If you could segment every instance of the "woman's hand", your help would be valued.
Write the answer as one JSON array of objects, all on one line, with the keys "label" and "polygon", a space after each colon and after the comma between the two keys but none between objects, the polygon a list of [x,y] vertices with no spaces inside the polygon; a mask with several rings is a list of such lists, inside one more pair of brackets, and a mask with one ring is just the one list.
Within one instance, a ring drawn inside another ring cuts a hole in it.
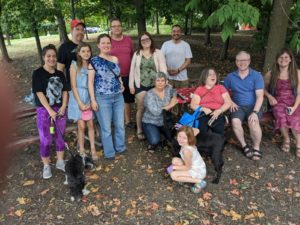
[{"label": "woman's hand", "polygon": [[221,109],[217,109],[213,111],[210,115],[212,115],[211,119],[212,118],[214,120],[218,119],[219,115],[223,112],[222,111]]},{"label": "woman's hand", "polygon": [[234,111],[238,110],[238,105],[232,101],[232,103],[230,107],[230,112],[236,112]]},{"label": "woman's hand", "polygon": [[202,109],[201,110],[206,114],[204,115],[208,115],[212,113],[212,110],[208,108],[202,107]]},{"label": "woman's hand", "polygon": [[270,95],[267,97],[270,105],[273,106],[277,104],[278,103],[276,99],[274,99],[276,98],[271,95]]},{"label": "woman's hand", "polygon": [[55,112],[52,108],[48,111],[49,115],[53,121],[55,121],[57,116],[57,112]]},{"label": "woman's hand", "polygon": [[293,105],[293,107],[287,107],[286,110],[288,115],[291,115],[295,112],[297,108],[296,109]]},{"label": "woman's hand", "polygon": [[130,92],[133,96],[135,93],[135,88],[130,88]]},{"label": "woman's hand", "polygon": [[58,111],[57,114],[60,116],[64,116],[65,115],[66,107],[67,106],[61,106]]},{"label": "woman's hand", "polygon": [[98,111],[99,108],[97,102],[94,100],[91,101],[91,106],[94,111]]}]

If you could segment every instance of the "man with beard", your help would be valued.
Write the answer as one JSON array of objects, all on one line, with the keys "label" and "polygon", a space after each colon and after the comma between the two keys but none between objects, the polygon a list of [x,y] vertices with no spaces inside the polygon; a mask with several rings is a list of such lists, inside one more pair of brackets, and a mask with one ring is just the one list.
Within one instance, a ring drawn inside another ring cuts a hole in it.
[{"label": "man with beard", "polygon": [[70,68],[72,60],[76,61],[76,49],[79,43],[83,41],[85,24],[81,21],[77,19],[71,21],[71,33],[72,37],[71,41],[66,42],[61,45],[58,51],[58,58],[57,69],[63,72],[65,72],[67,83],[67,85],[70,89]]},{"label": "man with beard", "polygon": [[134,103],[135,99],[134,95],[131,94],[129,88],[129,76],[131,61],[133,53],[133,46],[131,38],[129,36],[123,35],[122,31],[122,25],[120,19],[116,18],[111,20],[110,24],[111,28],[111,42],[112,46],[110,54],[117,57],[119,60],[120,69],[121,69],[120,75],[121,75],[124,87],[123,95],[125,103],[125,128],[134,128],[134,123],[130,122],[131,103]]},{"label": "man with beard", "polygon": [[188,82],[187,69],[186,69],[191,62],[192,54],[191,49],[189,44],[181,39],[182,38],[181,27],[178,25],[173,25],[171,34],[172,40],[167,41],[163,43],[161,50],[165,56],[168,70],[168,75],[169,83],[175,88],[188,87]]}]

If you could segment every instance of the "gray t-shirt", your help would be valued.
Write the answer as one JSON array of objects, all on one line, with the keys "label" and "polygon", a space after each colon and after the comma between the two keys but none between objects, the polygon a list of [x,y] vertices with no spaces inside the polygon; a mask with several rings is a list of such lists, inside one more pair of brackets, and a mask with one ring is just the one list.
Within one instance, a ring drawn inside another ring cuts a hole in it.
[{"label": "gray t-shirt", "polygon": [[[192,58],[192,54],[190,46],[188,43],[182,40],[178,43],[174,43],[172,39],[168,41],[164,42],[161,48],[161,50],[165,56],[168,70],[169,69],[178,69],[185,61],[185,59],[188,59]],[[168,79],[173,80],[183,81],[188,79],[187,72],[187,70],[185,69],[175,76],[168,76]]]}]

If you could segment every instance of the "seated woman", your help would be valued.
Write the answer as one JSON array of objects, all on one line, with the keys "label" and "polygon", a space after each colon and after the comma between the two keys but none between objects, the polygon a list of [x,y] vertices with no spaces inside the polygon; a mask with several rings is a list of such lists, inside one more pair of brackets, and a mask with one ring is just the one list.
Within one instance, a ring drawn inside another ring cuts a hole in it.
[{"label": "seated woman", "polygon": [[200,105],[204,114],[202,113],[199,120],[199,126],[200,132],[206,132],[210,129],[214,132],[219,134],[224,135],[224,126],[226,121],[223,112],[229,109],[231,104],[231,100],[230,96],[228,92],[223,85],[217,84],[219,79],[218,75],[215,70],[216,69],[211,68],[207,68],[202,71],[200,78],[200,86],[196,90],[193,96],[191,103],[191,108],[194,110]]},{"label": "seated woman", "polygon": [[295,57],[289,49],[283,49],[276,55],[276,61],[272,70],[267,73],[264,78],[265,82],[265,89],[264,93],[268,100],[272,108],[272,112],[275,119],[275,129],[280,129],[281,133],[283,137],[283,143],[281,147],[281,151],[288,152],[290,151],[290,144],[289,129],[291,129],[292,133],[296,140],[296,156],[300,158],[300,106],[299,108],[300,100],[300,72],[297,68]]},{"label": "seated woman", "polygon": [[155,87],[149,90],[146,94],[144,100],[144,106],[145,110],[142,119],[142,125],[143,131],[149,144],[148,150],[154,150],[156,146],[160,143],[160,138],[161,132],[168,140],[172,140],[171,132],[164,127],[163,120],[163,110],[169,110],[177,104],[176,91],[170,87],[167,83],[167,78],[165,73],[160,72],[156,74],[155,83]]}]

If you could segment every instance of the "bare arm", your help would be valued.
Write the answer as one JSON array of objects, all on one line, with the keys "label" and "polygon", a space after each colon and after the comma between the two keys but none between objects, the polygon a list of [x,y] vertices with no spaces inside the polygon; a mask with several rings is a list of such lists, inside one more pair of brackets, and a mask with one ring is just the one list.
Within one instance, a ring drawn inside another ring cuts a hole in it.
[{"label": "bare arm", "polygon": [[177,97],[175,96],[173,97],[172,97],[168,105],[164,106],[163,109],[167,110],[167,111],[174,107],[178,102]]},{"label": "bare arm", "polygon": [[55,120],[55,119],[57,115],[57,114],[51,107],[48,102],[48,101],[43,92],[38,92],[36,93],[39,100],[43,106],[47,111],[52,119]]},{"label": "bare arm", "polygon": [[183,70],[186,69],[191,62],[191,59],[189,58],[185,58],[185,61],[179,68],[175,69],[169,69],[168,67],[168,72],[169,74],[174,76],[178,74]]},{"label": "bare arm", "polygon": [[173,165],[173,169],[176,170],[187,171],[191,169],[192,163],[192,152],[188,150],[184,149],[183,151],[184,159],[184,165]]},{"label": "bare arm", "polygon": [[[199,107],[201,99],[201,97],[199,95],[195,94],[194,94],[191,101],[191,107],[194,111],[195,110]],[[207,115],[211,113],[212,111],[212,110],[208,108],[202,107],[201,110]]]},{"label": "bare arm", "polygon": [[85,106],[82,102],[78,93],[76,77],[77,76],[77,72],[76,68],[72,65],[71,64],[70,73],[70,78],[72,91],[75,98],[79,106],[80,110],[86,110]]},{"label": "bare arm", "polygon": [[298,70],[298,83],[297,90],[297,94],[294,105],[293,104],[292,111],[293,109],[292,113],[297,109],[300,103],[300,70]]},{"label": "bare arm", "polygon": [[94,111],[98,111],[98,105],[95,98],[94,87],[95,70],[94,69],[91,64],[89,64],[88,69],[88,88],[91,100],[91,104],[92,108]]},{"label": "bare arm", "polygon": [[58,113],[58,114],[63,116],[64,114],[65,116],[65,113],[68,101],[68,93],[67,91],[63,91],[62,104],[63,105],[59,108]]},{"label": "bare arm", "polygon": [[59,63],[57,63],[57,69],[62,72],[65,73],[65,64]]},{"label": "bare arm", "polygon": [[223,104],[220,108],[215,110],[211,113],[212,117],[212,119],[216,119],[220,116],[219,115],[226,111],[231,107],[232,103],[230,96],[228,92],[226,92],[222,94],[222,98],[224,99],[224,103]]},{"label": "bare arm", "polygon": [[269,70],[269,73],[268,71],[264,77],[265,88],[264,89],[264,96],[266,96],[271,106],[276,105],[277,103],[277,101],[274,96],[271,95],[268,90],[269,90],[269,88],[271,77],[271,73]]},{"label": "bare arm", "polygon": [[[256,101],[255,105],[253,109],[253,111],[257,111],[257,113],[260,109],[262,105],[263,101],[264,94],[264,90],[262,89],[260,89],[255,91],[256,97]],[[253,113],[248,117],[248,121],[252,123],[257,123],[259,122],[258,118],[258,115],[255,113]]]}]

